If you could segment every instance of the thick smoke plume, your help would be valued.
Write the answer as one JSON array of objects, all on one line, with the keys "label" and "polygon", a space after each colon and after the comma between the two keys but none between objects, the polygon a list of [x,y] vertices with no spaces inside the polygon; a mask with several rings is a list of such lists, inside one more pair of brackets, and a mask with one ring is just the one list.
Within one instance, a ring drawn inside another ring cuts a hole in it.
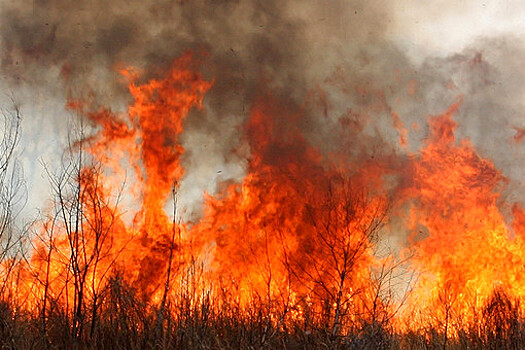
[{"label": "thick smoke plume", "polygon": [[[428,133],[427,116],[441,113],[460,98],[462,102],[455,117],[458,122],[458,138],[470,138],[483,157],[491,158],[510,180],[508,195],[514,201],[523,198],[523,169],[521,165],[525,146],[516,135],[523,129],[522,71],[519,67],[524,56],[523,43],[514,38],[480,39],[462,52],[445,57],[427,58],[416,64],[389,35],[395,20],[395,9],[389,2],[265,1],[146,1],[140,2],[83,0],[73,3],[66,1],[7,2],[2,5],[2,47],[1,66],[4,83],[22,98],[29,96],[62,101],[66,98],[89,98],[94,106],[108,106],[118,111],[130,98],[118,70],[129,65],[141,70],[143,80],[162,75],[174,59],[189,49],[201,56],[204,75],[215,82],[206,97],[204,111],[192,111],[185,123],[183,166],[187,170],[181,193],[190,201],[200,197],[203,189],[214,192],[218,183],[230,179],[237,180],[243,176],[247,154],[240,127],[248,116],[254,99],[264,93],[286,98],[289,107],[306,114],[299,127],[312,143],[327,155],[344,150],[348,157],[388,158],[416,151]],[[25,123],[29,130],[34,120],[51,120],[51,133],[65,129],[65,117],[51,118],[41,111],[42,117],[27,115]],[[344,137],[337,137],[341,120],[348,122]],[[38,150],[28,146],[30,156],[39,157]],[[385,166],[400,167],[385,160]]]}]

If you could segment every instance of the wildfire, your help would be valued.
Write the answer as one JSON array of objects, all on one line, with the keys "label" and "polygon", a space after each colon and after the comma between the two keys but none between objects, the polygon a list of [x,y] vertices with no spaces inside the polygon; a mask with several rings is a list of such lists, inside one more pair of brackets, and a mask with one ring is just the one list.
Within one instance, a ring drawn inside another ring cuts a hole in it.
[{"label": "wildfire", "polygon": [[492,162],[479,156],[468,139],[457,144],[454,134],[457,124],[451,119],[459,106],[459,101],[445,113],[430,120],[431,133],[425,146],[421,149],[419,158],[414,162],[412,182],[408,195],[413,203],[410,220],[415,233],[423,228],[428,232],[427,237],[413,240],[411,249],[414,255],[410,263],[421,274],[418,282],[410,295],[407,307],[413,312],[438,312],[441,323],[446,317],[460,319],[465,323],[456,325],[460,327],[473,322],[479,309],[485,305],[495,291],[501,290],[514,297],[523,297],[525,289],[522,275],[524,263],[524,242],[521,236],[520,209],[514,205],[514,227],[510,226],[499,208],[503,207],[500,191],[507,181]]},{"label": "wildfire", "polygon": [[[53,179],[57,203],[39,229],[31,259],[16,268],[5,266],[12,274],[13,286],[28,310],[52,299],[68,313],[74,313],[87,300],[102,298],[112,278],[117,274],[135,288],[143,299],[158,303],[168,297],[175,297],[192,282],[195,293],[226,296],[244,306],[257,301],[266,306],[275,319],[312,317],[328,324],[335,334],[351,327],[358,320],[377,321],[378,317],[396,317],[399,327],[419,327],[431,313],[438,324],[453,315],[465,323],[452,325],[457,328],[472,322],[496,290],[520,298],[525,296],[525,282],[522,271],[525,264],[525,213],[520,206],[505,202],[500,193],[507,180],[491,161],[480,156],[468,140],[456,141],[454,116],[461,103],[454,104],[444,114],[429,119],[430,133],[421,149],[400,161],[404,166],[396,170],[377,165],[385,159],[334,163],[338,155],[326,155],[309,142],[299,126],[305,119],[305,114],[282,97],[264,93],[252,105],[249,119],[242,127],[250,151],[245,179],[214,195],[206,194],[202,218],[196,223],[181,223],[164,209],[185,173],[180,158],[184,151],[179,140],[185,119],[192,108],[202,108],[206,92],[213,86],[198,71],[198,60],[189,52],[175,61],[164,77],[139,84],[140,74],[129,68],[121,73],[129,79],[129,91],[134,101],[123,115],[104,109],[90,111],[85,102],[73,100],[67,105],[97,126],[97,132],[79,141],[76,156],[85,158],[72,163],[68,174]],[[377,258],[375,249],[383,234],[382,226],[399,212],[391,209],[410,205],[409,217],[400,218],[412,233],[409,244],[400,255],[409,256],[408,265],[418,276],[401,305],[385,296],[385,286],[375,272],[388,261],[396,261],[397,257]],[[139,200],[131,222],[125,219],[116,191],[130,169],[134,174],[133,190]],[[408,132],[397,113],[393,113],[393,127],[400,131],[399,141],[406,152]],[[401,179],[394,189],[377,180],[392,174]],[[512,207],[513,221],[501,208]]]}]

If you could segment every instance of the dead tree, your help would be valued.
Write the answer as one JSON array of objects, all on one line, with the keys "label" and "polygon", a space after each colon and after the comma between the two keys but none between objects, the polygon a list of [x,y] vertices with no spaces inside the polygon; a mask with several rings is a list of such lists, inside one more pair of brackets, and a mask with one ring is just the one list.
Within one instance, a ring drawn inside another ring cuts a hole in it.
[{"label": "dead tree", "polygon": [[20,252],[22,235],[15,232],[15,220],[20,211],[25,203],[26,197],[25,184],[23,178],[22,169],[16,158],[16,149],[20,139],[21,119],[21,115],[19,107],[13,101],[13,107],[9,109],[0,111],[1,122],[0,129],[3,135],[0,139],[0,262],[2,262],[1,280],[1,296],[3,297],[6,290],[7,284],[11,277],[18,260],[17,256]]},{"label": "dead tree", "polygon": [[[51,288],[62,304],[68,319],[70,332],[73,341],[78,341],[82,339],[85,327],[89,325],[89,336],[93,337],[97,326],[98,310],[102,302],[101,292],[110,275],[110,271],[117,258],[118,252],[113,251],[112,229],[119,220],[117,209],[120,193],[111,204],[104,191],[102,170],[99,165],[94,164],[83,148],[84,133],[82,129],[78,141],[72,141],[61,170],[57,173],[48,172],[54,195],[54,205],[53,224],[47,234],[48,248],[46,278],[39,278],[45,289],[43,306],[47,306]],[[61,271],[62,279],[58,281],[49,281],[49,270],[51,265]]]},{"label": "dead tree", "polygon": [[310,294],[317,300],[317,306],[321,321],[333,336],[338,336],[345,321],[357,322],[362,316],[363,309],[362,305],[368,278],[366,274],[372,257],[372,249],[385,218],[387,210],[387,201],[380,196],[374,197],[352,183],[350,179],[339,176],[325,181],[324,190],[305,196],[304,219],[309,231],[305,241],[303,254],[291,255],[293,270],[296,277],[308,289]]}]

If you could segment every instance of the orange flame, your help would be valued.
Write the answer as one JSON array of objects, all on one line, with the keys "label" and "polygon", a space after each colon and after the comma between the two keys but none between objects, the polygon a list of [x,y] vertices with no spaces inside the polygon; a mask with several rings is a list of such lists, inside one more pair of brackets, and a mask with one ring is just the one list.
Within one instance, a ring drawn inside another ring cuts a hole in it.
[{"label": "orange flame", "polygon": [[[398,208],[407,203],[412,206],[405,227],[412,231],[410,245],[403,253],[410,257],[409,265],[419,276],[395,321],[400,326],[420,326],[430,314],[438,324],[444,318],[455,316],[457,328],[474,321],[476,314],[496,289],[517,297],[525,297],[522,269],[525,264],[525,211],[518,205],[512,205],[513,223],[503,213],[504,204],[499,192],[507,180],[492,162],[479,156],[468,140],[456,142],[454,114],[461,107],[458,101],[442,115],[429,119],[430,135],[420,151],[389,167],[384,164],[393,158],[332,163],[339,155],[327,156],[308,142],[299,127],[306,117],[284,98],[266,94],[256,99],[243,130],[250,149],[246,175],[241,183],[228,185],[217,196],[205,195],[204,218],[191,226],[177,223],[164,211],[170,192],[176,188],[184,173],[180,158],[184,150],[179,141],[184,120],[193,107],[202,108],[204,95],[213,86],[198,73],[195,57],[189,53],[176,60],[164,78],[138,84],[139,75],[131,70],[124,70],[134,102],[124,117],[105,109],[89,113],[83,102],[73,101],[68,104],[99,127],[98,132],[80,142],[81,155],[86,148],[96,166],[85,166],[80,162],[69,169],[74,177],[57,177],[53,183],[57,197],[56,208],[41,226],[30,261],[18,268],[18,283],[12,284],[28,308],[36,307],[50,298],[59,301],[68,313],[85,298],[96,298],[106,286],[110,275],[118,270],[148,301],[159,302],[168,272],[173,267],[180,287],[184,284],[184,270],[202,276],[196,289],[217,296],[221,293],[245,307],[256,299],[275,313],[290,314],[292,318],[311,317],[330,324],[334,334],[349,328],[358,320],[375,321],[379,313],[392,317],[398,306],[382,294],[383,286],[373,272],[395,257],[379,258],[373,254],[376,244],[391,207]],[[126,221],[114,195],[129,169],[133,169],[140,203],[131,223]],[[400,143],[405,147],[409,133],[398,114],[392,111],[393,127],[398,130]],[[383,182],[383,177],[394,174],[402,179],[395,189]],[[341,125],[351,126],[342,116]]]},{"label": "orange flame", "polygon": [[479,156],[470,142],[466,140],[457,145],[454,134],[457,123],[451,119],[459,106],[457,102],[445,114],[430,119],[431,134],[427,143],[413,166],[413,185],[410,189],[410,196],[413,201],[410,220],[415,231],[426,230],[427,237],[417,240],[414,234],[412,250],[414,256],[411,261],[412,266],[421,274],[417,283],[411,293],[407,307],[409,313],[416,311],[437,318],[441,322],[447,317],[462,321],[454,326],[459,327],[467,325],[475,320],[476,314],[486,303],[494,291],[501,289],[513,296],[522,297],[525,291],[522,273],[525,260],[524,243],[520,234],[520,210],[516,206],[514,212],[515,217],[514,236],[500,209],[500,195],[498,191],[507,181],[490,161]]}]

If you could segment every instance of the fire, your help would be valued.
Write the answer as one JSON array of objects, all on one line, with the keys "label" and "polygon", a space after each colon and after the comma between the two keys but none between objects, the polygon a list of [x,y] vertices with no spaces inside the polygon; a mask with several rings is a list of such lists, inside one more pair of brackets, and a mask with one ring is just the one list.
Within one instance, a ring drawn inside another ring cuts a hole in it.
[{"label": "fire", "polygon": [[[506,179],[492,162],[479,156],[471,143],[467,140],[457,143],[453,134],[457,125],[452,118],[459,107],[459,101],[445,113],[430,120],[431,133],[417,160],[413,164],[412,186],[408,195],[413,202],[410,220],[414,229],[411,265],[422,274],[410,295],[407,307],[410,311],[438,315],[439,322],[443,322],[445,317],[462,321],[456,327],[464,326],[474,322],[478,312],[488,301],[495,291],[502,291],[515,297],[523,297],[525,290],[523,277],[524,255],[524,241],[520,233],[523,228],[520,218],[521,210],[514,205],[514,227],[510,226],[501,211],[500,189],[506,184]],[[416,239],[418,229],[427,231],[427,237]]]},{"label": "fire", "polygon": [[[189,53],[175,61],[171,69],[164,78],[150,81],[146,84],[136,84],[137,75],[129,70],[123,72],[130,80],[129,89],[134,101],[124,118],[105,109],[95,112],[88,112],[82,101],[71,101],[67,107],[78,111],[101,128],[98,133],[80,142],[78,148],[80,153],[64,174],[53,177],[53,185],[57,197],[54,210],[49,220],[45,222],[36,241],[36,250],[27,266],[22,266],[22,288],[25,299],[36,306],[48,294],[64,303],[66,310],[73,306],[82,307],[82,298],[96,298],[106,286],[113,271],[122,272],[127,280],[144,296],[150,298],[160,293],[171,250],[177,250],[178,254],[185,254],[179,245],[184,227],[170,219],[164,209],[167,199],[184,173],[178,161],[184,150],[178,142],[178,137],[182,130],[182,122],[192,107],[202,107],[202,97],[212,85],[191,69],[194,64],[194,57]],[[118,191],[118,181],[124,179],[126,164],[134,170],[140,188],[141,204],[131,224],[125,223],[118,205],[119,195],[115,199],[114,191]],[[93,166],[84,165],[82,157],[89,159]],[[178,255],[174,262],[182,261],[182,256]]]},{"label": "fire", "polygon": [[[179,140],[187,114],[194,108],[203,108],[203,99],[213,84],[198,73],[198,60],[190,52],[175,61],[164,77],[140,83],[140,74],[131,69],[121,71],[129,79],[129,91],[133,100],[125,115],[105,109],[90,110],[86,101],[70,101],[68,106],[97,127],[97,132],[82,139],[74,146],[78,151],[66,174],[52,178],[57,200],[47,219],[39,225],[31,258],[14,269],[8,263],[4,267],[13,272],[12,284],[26,308],[48,307],[49,299],[75,316],[89,299],[95,306],[107,289],[113,275],[118,275],[135,288],[144,300],[155,303],[177,295],[190,284],[198,293],[228,300],[247,308],[256,301],[267,308],[273,321],[309,319],[326,326],[336,335],[362,322],[376,322],[378,317],[395,318],[399,327],[417,328],[433,317],[439,323],[454,316],[456,329],[473,322],[496,290],[520,298],[525,296],[523,269],[525,265],[525,213],[519,205],[511,205],[513,220],[502,209],[506,205],[500,193],[507,180],[491,161],[480,156],[468,140],[456,141],[454,115],[462,103],[453,104],[444,114],[429,119],[430,133],[420,151],[397,159],[404,167],[384,167],[385,159],[347,160],[339,154],[324,155],[300,130],[306,114],[283,97],[267,92],[258,97],[251,107],[250,117],[242,127],[250,153],[243,181],[228,185],[216,195],[206,194],[202,218],[196,222],[181,223],[164,209],[185,173],[180,159],[184,151]],[[410,205],[409,215],[402,220],[412,235],[402,255],[409,256],[408,265],[418,276],[402,306],[385,296],[386,285],[375,272],[399,258],[393,256],[379,257],[374,253],[384,225],[406,204]],[[131,192],[139,199],[130,221],[125,216],[117,191],[130,170],[133,174]],[[393,124],[405,153],[409,131],[398,114],[392,112]],[[381,180],[390,174],[402,179],[394,188]],[[341,119],[341,125],[353,126]]]},{"label": "fire", "polygon": [[386,199],[380,196],[369,198],[357,180],[342,175],[307,142],[296,127],[302,115],[289,110],[286,101],[267,96],[255,103],[246,131],[251,153],[247,175],[241,184],[230,185],[217,199],[208,195],[204,219],[190,232],[208,242],[213,242],[213,273],[228,280],[215,282],[234,285],[244,303],[248,302],[253,293],[268,302],[277,297],[284,303],[292,294],[297,300],[317,302],[316,307],[321,307],[321,300],[329,300],[335,304],[332,310],[326,310],[331,317],[343,308],[350,314],[362,313],[367,292],[370,288],[370,269],[375,260],[372,253],[373,241],[386,209]]}]

